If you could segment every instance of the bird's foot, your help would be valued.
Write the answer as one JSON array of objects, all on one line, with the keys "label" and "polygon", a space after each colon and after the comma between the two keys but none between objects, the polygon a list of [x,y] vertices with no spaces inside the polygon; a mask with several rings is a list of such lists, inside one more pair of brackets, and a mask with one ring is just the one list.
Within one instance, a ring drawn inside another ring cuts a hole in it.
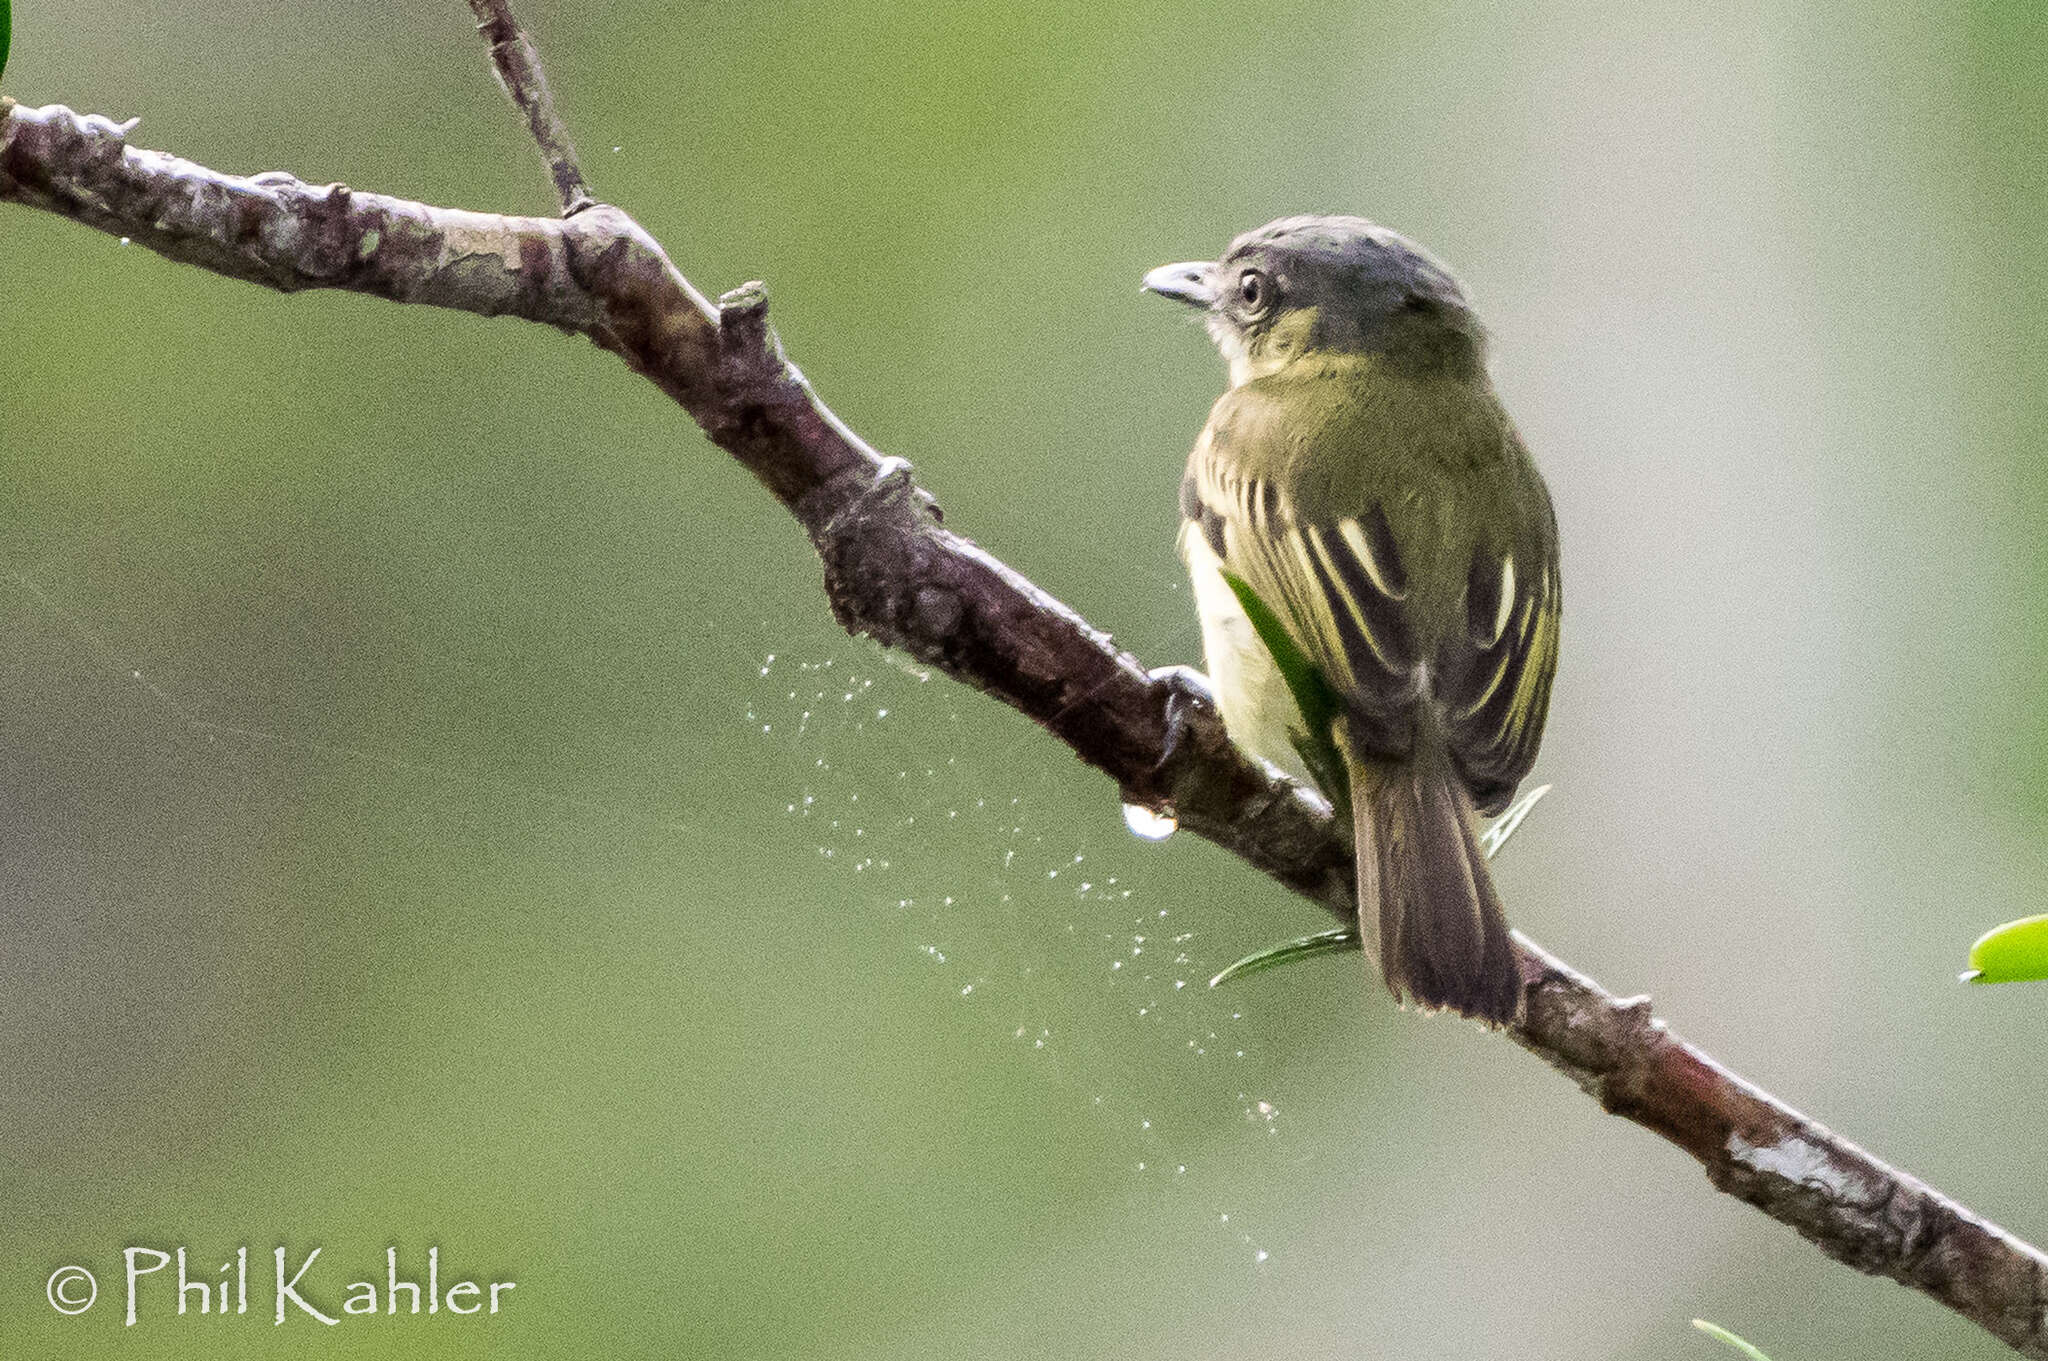
[{"label": "bird's foot", "polygon": [[1217,708],[1216,695],[1208,677],[1197,669],[1181,664],[1152,669],[1147,675],[1153,683],[1165,688],[1164,711],[1164,738],[1159,759],[1154,766],[1154,775],[1163,778],[1192,739],[1195,715],[1205,712],[1214,714]]}]

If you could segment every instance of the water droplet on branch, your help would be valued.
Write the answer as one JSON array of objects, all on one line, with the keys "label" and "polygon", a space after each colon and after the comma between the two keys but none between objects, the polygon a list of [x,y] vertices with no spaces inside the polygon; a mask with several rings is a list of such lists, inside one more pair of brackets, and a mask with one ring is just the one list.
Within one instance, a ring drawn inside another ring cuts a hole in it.
[{"label": "water droplet on branch", "polygon": [[1173,814],[1156,811],[1141,804],[1123,804],[1124,819],[1128,829],[1139,838],[1152,841],[1163,841],[1177,831],[1178,823]]}]

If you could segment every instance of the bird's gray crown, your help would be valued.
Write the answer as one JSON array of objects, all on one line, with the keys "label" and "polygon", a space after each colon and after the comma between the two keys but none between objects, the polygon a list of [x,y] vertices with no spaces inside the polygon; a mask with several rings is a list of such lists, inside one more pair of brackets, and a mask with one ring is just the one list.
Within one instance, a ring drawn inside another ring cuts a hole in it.
[{"label": "bird's gray crown", "polygon": [[1449,268],[1416,243],[1390,229],[1356,216],[1299,215],[1282,218],[1236,237],[1221,263],[1226,270],[1256,264],[1277,275],[1283,286],[1290,280],[1322,301],[1349,295],[1365,306],[1386,300],[1398,305],[1411,293],[1430,301],[1470,310],[1470,300]]}]

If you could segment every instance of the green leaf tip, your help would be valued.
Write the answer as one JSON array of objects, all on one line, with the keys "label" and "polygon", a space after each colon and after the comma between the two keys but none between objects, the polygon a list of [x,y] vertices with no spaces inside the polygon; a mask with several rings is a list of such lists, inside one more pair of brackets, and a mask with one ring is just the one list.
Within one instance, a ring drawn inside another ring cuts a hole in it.
[{"label": "green leaf tip", "polygon": [[11,7],[10,0],[0,0],[0,76],[4,76],[10,46],[11,32]]},{"label": "green leaf tip", "polygon": [[1302,937],[1248,955],[1230,964],[1209,980],[1208,986],[1213,988],[1233,979],[1314,955],[1358,949],[1362,946],[1359,934],[1354,927],[1341,927]]},{"label": "green leaf tip", "polygon": [[1694,1328],[1707,1335],[1736,1349],[1751,1361],[1771,1361],[1768,1356],[1752,1344],[1726,1329],[1708,1321],[1696,1318],[1691,1321]]},{"label": "green leaf tip", "polygon": [[1554,786],[1545,784],[1526,791],[1516,798],[1510,806],[1481,833],[1478,839],[1485,856],[1490,860],[1494,858],[1535,806]]},{"label": "green leaf tip", "polygon": [[1968,957],[1969,969],[1960,975],[1960,981],[1979,984],[2048,980],[2048,913],[2008,922],[1989,930],[1972,944]]}]

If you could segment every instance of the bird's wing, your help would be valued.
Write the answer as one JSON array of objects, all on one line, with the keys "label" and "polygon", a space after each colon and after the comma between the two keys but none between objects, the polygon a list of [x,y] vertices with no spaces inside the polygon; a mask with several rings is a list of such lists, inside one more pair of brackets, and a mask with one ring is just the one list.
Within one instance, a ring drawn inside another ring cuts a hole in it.
[{"label": "bird's wing", "polygon": [[1480,811],[1491,815],[1504,809],[1534,763],[1546,716],[1557,655],[1561,598],[1555,558],[1547,552],[1518,555],[1480,550],[1472,556],[1464,592],[1465,628],[1439,644],[1433,686],[1448,748]]},{"label": "bird's wing", "polygon": [[[1255,419],[1231,421],[1227,444],[1219,448],[1214,422],[1196,445],[1181,492],[1181,512],[1223,562],[1273,612],[1343,705],[1347,740],[1363,757],[1400,758],[1412,751],[1420,722],[1439,732],[1481,812],[1498,812],[1535,761],[1556,655],[1559,596],[1546,501],[1538,532],[1517,534],[1521,552],[1472,551],[1463,589],[1463,625],[1428,641],[1412,614],[1410,577],[1384,504],[1368,496],[1342,514],[1304,514],[1280,458],[1262,458],[1246,441],[1302,439],[1303,433]],[[1345,438],[1342,426],[1307,434],[1309,438]],[[1321,462],[1295,449],[1291,466]]]}]

